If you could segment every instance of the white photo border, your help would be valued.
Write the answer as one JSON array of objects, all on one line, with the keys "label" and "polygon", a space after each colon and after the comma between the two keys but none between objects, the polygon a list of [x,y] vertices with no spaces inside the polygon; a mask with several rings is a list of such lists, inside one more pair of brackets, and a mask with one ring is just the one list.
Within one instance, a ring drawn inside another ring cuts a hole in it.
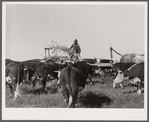
[{"label": "white photo border", "polygon": [[147,20],[147,6],[147,2],[124,2],[120,1],[122,2],[2,2],[2,81],[4,81],[5,81],[5,55],[6,27],[6,5],[11,4],[9,5],[20,4],[47,5],[97,5],[144,5],[145,17],[145,28],[145,33],[144,37],[145,37],[144,43],[145,51],[144,49],[145,55],[145,84],[146,84],[144,89],[144,108],[142,109],[115,109],[116,108],[111,109],[107,108],[91,109],[92,108],[86,109],[82,109],[77,108],[73,109],[61,108],[6,108],[5,105],[5,83],[3,82],[2,85],[2,120],[135,120],[139,121],[143,120],[147,120],[147,108],[148,94],[147,92],[148,82],[147,66],[148,68],[147,56],[148,58],[147,49]]}]

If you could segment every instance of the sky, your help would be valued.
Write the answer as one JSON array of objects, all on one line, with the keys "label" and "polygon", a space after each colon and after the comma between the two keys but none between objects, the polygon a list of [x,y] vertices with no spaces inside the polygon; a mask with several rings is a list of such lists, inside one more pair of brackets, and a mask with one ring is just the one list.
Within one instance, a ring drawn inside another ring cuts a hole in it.
[{"label": "sky", "polygon": [[[122,54],[127,54],[131,53],[142,54],[144,53],[145,29],[145,9],[144,5],[131,5],[122,5],[124,4],[116,5],[112,4],[110,5],[90,4],[86,5],[80,4],[69,5],[65,4],[62,5],[58,4],[50,4],[50,2],[47,4],[6,4],[5,15],[6,19],[5,20],[6,38],[5,42],[6,42],[5,54],[6,58],[18,61],[22,61],[32,59],[41,59],[45,54],[44,48],[51,44],[52,40],[57,42],[58,44],[65,45],[68,47],[70,47],[75,39],[78,39],[78,42],[81,48],[81,57],[86,58],[103,58],[110,59],[110,44],[118,52]],[[113,52],[113,59],[117,60],[121,57]]]}]

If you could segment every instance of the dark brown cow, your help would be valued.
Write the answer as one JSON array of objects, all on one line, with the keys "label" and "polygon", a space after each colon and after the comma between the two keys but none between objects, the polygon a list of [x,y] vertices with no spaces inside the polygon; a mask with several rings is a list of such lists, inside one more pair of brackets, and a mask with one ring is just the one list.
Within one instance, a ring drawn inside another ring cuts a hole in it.
[{"label": "dark brown cow", "polygon": [[75,107],[75,104],[77,100],[77,96],[79,91],[79,88],[83,89],[85,86],[86,81],[88,77],[88,74],[93,74],[98,67],[97,66],[93,66],[88,64],[85,62],[78,62],[76,63],[71,66],[69,66],[61,70],[63,71],[59,72],[59,81],[60,85],[62,88],[62,93],[64,97],[64,98],[66,101],[67,107]]},{"label": "dark brown cow", "polygon": [[[35,85],[37,79],[40,79],[42,83],[43,87],[43,90],[44,88],[46,92],[46,85],[47,79],[58,79],[57,73],[54,71],[57,71],[61,69],[62,69],[67,66],[66,64],[51,62],[53,61],[48,61],[48,63],[46,62],[24,62],[24,66],[26,71],[28,71],[28,73],[26,73],[26,80],[30,82],[27,83],[33,83],[33,89]],[[33,76],[34,74],[34,78],[32,78]]]},{"label": "dark brown cow", "polygon": [[84,61],[81,61],[74,63],[72,66],[77,68],[81,70],[83,73],[86,80],[88,78],[90,82],[91,85],[93,81],[92,80],[92,76],[97,72],[95,71],[99,69],[99,67],[98,66],[90,64]]},{"label": "dark brown cow", "polygon": [[67,107],[71,108],[72,106],[74,109],[75,105],[75,104],[77,100],[77,96],[79,91],[79,87],[82,87],[82,90],[85,86],[86,80],[83,75],[83,74],[79,69],[75,67],[69,66],[69,67],[62,69],[62,70],[60,74],[59,81],[60,79],[60,84],[62,88],[62,93],[64,97]]},{"label": "dark brown cow", "polygon": [[58,73],[54,72],[53,68],[48,64],[46,63],[40,63],[37,68],[36,73],[38,77],[39,75],[39,77],[42,82],[43,88],[45,91],[46,94],[46,86],[47,78],[50,77],[50,79],[58,79],[58,75],[57,77]]}]

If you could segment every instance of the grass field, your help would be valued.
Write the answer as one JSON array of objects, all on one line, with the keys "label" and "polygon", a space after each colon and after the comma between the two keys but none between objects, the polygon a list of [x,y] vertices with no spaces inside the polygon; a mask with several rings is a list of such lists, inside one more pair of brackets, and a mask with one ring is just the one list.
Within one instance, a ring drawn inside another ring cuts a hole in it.
[{"label": "grass field", "polygon": [[[123,84],[124,88],[122,89],[118,88],[114,90],[112,86],[113,78],[109,76],[110,77],[103,77],[93,78],[93,84],[91,85],[87,83],[86,86],[83,91],[80,92],[78,96],[78,102],[76,108],[144,108],[144,94],[142,91],[142,95],[138,95],[136,91],[137,89],[136,87],[131,85],[127,80]],[[9,108],[64,108],[66,107],[63,96],[62,97],[61,89],[59,89],[56,83],[51,84],[53,85],[48,85],[50,84],[48,81],[47,85],[48,91],[48,95],[40,93],[40,85],[37,85],[36,94],[33,94],[32,85],[26,85],[21,89],[21,93],[22,97],[18,97],[15,101],[9,96],[9,89],[10,88],[6,87],[6,107]]]}]

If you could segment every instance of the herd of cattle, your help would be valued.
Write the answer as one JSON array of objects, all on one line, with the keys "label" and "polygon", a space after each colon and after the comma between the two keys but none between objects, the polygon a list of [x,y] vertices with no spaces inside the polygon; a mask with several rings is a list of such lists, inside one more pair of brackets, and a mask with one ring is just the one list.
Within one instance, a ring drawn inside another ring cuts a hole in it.
[{"label": "herd of cattle", "polygon": [[[21,96],[19,92],[19,88],[21,88],[22,83],[34,84],[33,85],[33,90],[38,80],[39,81],[40,80],[44,89],[45,93],[47,93],[46,84],[47,80],[51,80],[57,79],[58,86],[59,85],[62,89],[62,94],[66,102],[68,108],[69,107],[75,107],[75,104],[77,100],[77,96],[79,92],[80,91],[84,89],[86,82],[86,81],[89,77],[90,81],[93,75],[101,75],[103,74],[103,70],[106,71],[105,67],[101,67],[100,65],[95,64],[94,59],[84,59],[80,61],[74,63],[68,62],[58,63],[60,62],[53,62],[52,60],[48,60],[43,62],[39,60],[30,60],[21,62],[17,61],[13,61],[9,59],[5,59],[6,73],[6,84],[8,84],[10,88],[10,96],[14,98],[14,100],[18,97],[16,96]],[[138,63],[122,63],[124,62],[113,63],[111,62],[110,72],[115,75],[115,78],[113,82],[113,88],[115,89],[116,84],[119,84],[123,89],[122,82],[122,81],[127,80],[129,79],[131,83],[135,84],[137,87],[137,93],[141,95],[141,87],[143,86],[144,82],[144,62]]]}]

